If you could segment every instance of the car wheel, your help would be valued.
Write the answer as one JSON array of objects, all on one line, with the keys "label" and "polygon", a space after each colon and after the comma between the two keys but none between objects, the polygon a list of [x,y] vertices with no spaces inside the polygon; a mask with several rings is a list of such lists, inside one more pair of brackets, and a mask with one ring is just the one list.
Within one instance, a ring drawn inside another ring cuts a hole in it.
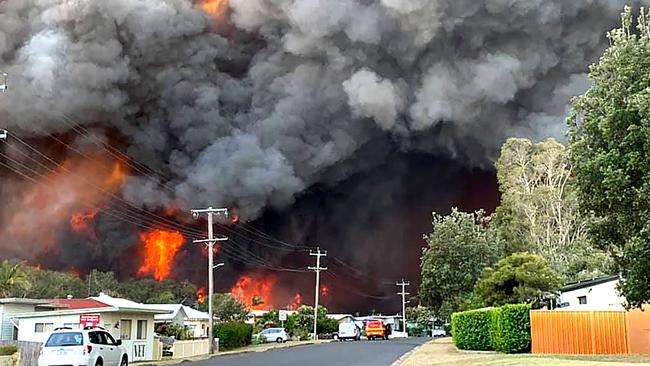
[{"label": "car wheel", "polygon": [[120,362],[120,366],[128,366],[128,360],[126,356],[125,355],[122,359],[121,364]]},{"label": "car wheel", "polygon": [[283,339],[281,338],[277,338],[276,341],[278,343],[283,343]]}]

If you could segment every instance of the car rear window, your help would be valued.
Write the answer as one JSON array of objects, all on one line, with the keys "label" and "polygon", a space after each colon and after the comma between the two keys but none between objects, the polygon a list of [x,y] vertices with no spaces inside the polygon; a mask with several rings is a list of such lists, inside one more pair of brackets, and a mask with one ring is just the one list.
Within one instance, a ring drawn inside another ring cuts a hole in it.
[{"label": "car rear window", "polygon": [[45,347],[54,347],[75,346],[79,346],[83,345],[83,337],[82,333],[78,332],[67,332],[63,333],[55,333],[51,335],[45,345]]}]

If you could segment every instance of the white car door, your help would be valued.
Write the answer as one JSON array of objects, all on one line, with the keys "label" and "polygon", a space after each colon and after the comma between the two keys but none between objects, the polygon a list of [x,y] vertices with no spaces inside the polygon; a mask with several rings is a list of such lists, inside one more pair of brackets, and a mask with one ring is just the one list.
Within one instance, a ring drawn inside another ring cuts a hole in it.
[{"label": "white car door", "polygon": [[105,335],[106,336],[108,349],[111,355],[109,359],[114,360],[114,364],[115,366],[119,366],[121,362],[122,351],[120,347],[118,346],[116,341],[112,336],[110,333],[106,332]]},{"label": "white car door", "polygon": [[112,352],[111,353],[111,348],[117,348],[109,345],[108,342],[107,333],[102,331],[97,331],[89,333],[89,337],[92,344],[93,342],[93,347],[96,347],[98,355],[102,358],[104,366],[117,366],[117,362]]}]

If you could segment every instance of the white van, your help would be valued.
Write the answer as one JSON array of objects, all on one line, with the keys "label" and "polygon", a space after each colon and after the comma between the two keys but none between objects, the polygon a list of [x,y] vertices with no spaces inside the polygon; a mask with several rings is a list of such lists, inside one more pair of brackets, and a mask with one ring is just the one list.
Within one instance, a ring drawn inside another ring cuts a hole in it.
[{"label": "white van", "polygon": [[352,322],[344,323],[339,324],[338,332],[335,336],[334,340],[343,341],[349,339],[356,340],[354,341],[360,340],[361,334],[360,330],[353,321]]}]

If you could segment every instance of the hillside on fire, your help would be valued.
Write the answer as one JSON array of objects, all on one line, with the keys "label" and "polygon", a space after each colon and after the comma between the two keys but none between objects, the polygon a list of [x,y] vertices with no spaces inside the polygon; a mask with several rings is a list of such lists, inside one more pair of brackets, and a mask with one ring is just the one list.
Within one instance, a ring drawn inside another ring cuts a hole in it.
[{"label": "hillside on fire", "polygon": [[[23,267],[30,285],[5,294],[43,298],[94,296],[105,290],[144,303],[204,304],[208,283],[208,235],[226,239],[215,244],[215,293],[230,294],[249,310],[296,309],[318,296],[331,312],[401,313],[403,300],[396,294],[396,280],[405,279],[423,291],[411,303],[427,305],[442,318],[477,301],[479,282],[486,293],[494,289],[491,275],[515,262],[535,264],[542,273],[553,272],[550,284],[612,273],[613,259],[587,237],[594,218],[579,208],[583,181],[576,181],[566,133],[572,98],[585,94],[595,84],[588,71],[611,44],[606,32],[620,25],[621,12],[627,2],[635,12],[650,0],[535,1],[411,0],[5,0],[0,2],[0,72],[6,73],[0,99],[0,133],[0,261]],[[191,209],[225,208],[209,228],[207,215],[193,215]],[[321,260],[320,285],[314,286],[315,251],[328,253]],[[467,254],[467,260],[456,266],[443,260]],[[527,285],[542,292],[548,283]],[[51,287],[60,282],[70,283],[70,287]]]}]

